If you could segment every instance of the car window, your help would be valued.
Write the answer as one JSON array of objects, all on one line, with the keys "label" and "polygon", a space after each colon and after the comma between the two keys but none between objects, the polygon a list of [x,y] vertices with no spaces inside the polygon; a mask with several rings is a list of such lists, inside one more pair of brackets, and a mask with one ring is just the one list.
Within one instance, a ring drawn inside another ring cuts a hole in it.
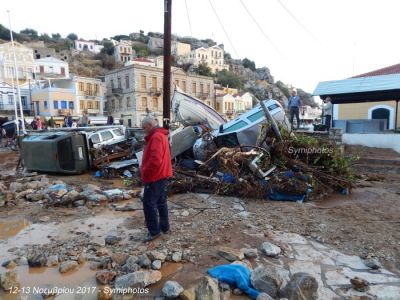
[{"label": "car window", "polygon": [[98,134],[95,134],[90,137],[90,138],[93,143],[93,144],[100,143],[100,139]]},{"label": "car window", "polygon": [[124,136],[124,135],[121,129],[114,129],[113,131],[116,136]]},{"label": "car window", "polygon": [[105,131],[100,133],[103,141],[106,141],[112,139],[113,137],[112,133],[108,131]]}]

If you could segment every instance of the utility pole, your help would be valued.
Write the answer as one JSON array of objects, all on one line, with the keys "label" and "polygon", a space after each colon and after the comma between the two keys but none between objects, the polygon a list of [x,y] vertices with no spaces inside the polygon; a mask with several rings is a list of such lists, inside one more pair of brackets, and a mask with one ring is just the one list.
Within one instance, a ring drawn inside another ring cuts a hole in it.
[{"label": "utility pole", "polygon": [[163,127],[168,130],[170,125],[170,120],[171,82],[171,16],[171,12],[172,0],[164,0],[164,60],[163,73],[164,77],[163,84]]},{"label": "utility pole", "polygon": [[[14,43],[13,34],[11,26],[10,11],[7,11],[8,15],[9,25],[11,41],[12,47],[14,64],[16,79],[17,88],[19,105],[20,107],[20,113],[21,121],[22,131],[24,134],[26,133],[25,128],[25,122],[23,113],[23,109],[21,99],[21,93],[19,85],[19,81],[18,70],[16,60],[15,48]],[[16,120],[17,122],[19,121],[17,120]]]}]

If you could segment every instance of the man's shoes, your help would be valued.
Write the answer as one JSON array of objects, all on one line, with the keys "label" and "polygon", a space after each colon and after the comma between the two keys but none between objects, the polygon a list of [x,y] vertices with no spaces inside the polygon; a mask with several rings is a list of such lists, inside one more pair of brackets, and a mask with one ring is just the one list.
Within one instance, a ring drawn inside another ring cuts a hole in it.
[{"label": "man's shoes", "polygon": [[162,234],[167,235],[171,233],[171,230],[169,229],[166,231],[162,231]]},{"label": "man's shoes", "polygon": [[152,235],[149,233],[148,232],[143,241],[145,242],[149,242],[154,240],[160,236],[160,234],[154,235]]}]

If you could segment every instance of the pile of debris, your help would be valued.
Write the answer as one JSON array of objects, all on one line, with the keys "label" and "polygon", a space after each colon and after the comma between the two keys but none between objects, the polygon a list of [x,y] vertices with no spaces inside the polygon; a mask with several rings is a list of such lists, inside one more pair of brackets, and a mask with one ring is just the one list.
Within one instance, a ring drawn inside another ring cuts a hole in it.
[{"label": "pile of debris", "polygon": [[[352,171],[352,165],[353,159],[342,155],[339,147],[333,142],[315,137],[304,135],[296,135],[280,127],[280,138],[277,137],[270,122],[266,122],[260,132],[257,145],[251,146],[246,145],[232,148],[223,147],[207,157],[206,161],[193,160],[192,164],[185,160],[176,166],[169,193],[190,192],[207,192],[222,195],[275,200],[288,200],[301,202],[310,197],[324,196],[330,193],[339,192],[346,194],[351,191],[355,177]],[[208,148],[217,149],[216,144]]]}]

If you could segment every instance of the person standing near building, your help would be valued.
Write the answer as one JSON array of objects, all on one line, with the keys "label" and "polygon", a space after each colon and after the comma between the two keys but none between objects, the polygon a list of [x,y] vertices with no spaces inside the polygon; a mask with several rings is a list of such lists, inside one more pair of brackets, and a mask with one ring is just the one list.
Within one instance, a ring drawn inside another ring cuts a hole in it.
[{"label": "person standing near building", "polygon": [[83,127],[87,127],[89,123],[89,119],[87,113],[85,112],[84,111],[81,119],[81,126]]},{"label": "person standing near building", "polygon": [[168,139],[168,130],[158,127],[157,122],[154,118],[148,116],[143,119],[142,124],[145,134],[145,139],[146,143],[142,159],[141,170],[141,178],[144,185],[143,205],[146,224],[148,233],[144,240],[146,242],[150,241],[158,237],[161,232],[168,233],[170,229],[168,214],[167,197],[167,179],[172,176],[172,170],[170,150]]},{"label": "person standing near building", "polygon": [[53,118],[53,116],[51,116],[51,117],[48,121],[48,127],[53,128],[55,128],[55,122]]},{"label": "person standing near building", "polygon": [[289,110],[290,114],[290,122],[293,129],[293,122],[294,116],[296,116],[297,124],[297,129],[299,129],[300,123],[300,119],[299,114],[300,108],[302,105],[300,97],[297,95],[297,91],[296,90],[292,90],[292,96],[289,98],[288,103]]},{"label": "person standing near building", "polygon": [[36,122],[37,131],[38,130],[42,130],[43,128],[43,123],[40,117],[37,117]]},{"label": "person standing near building", "polygon": [[114,119],[112,115],[111,114],[110,112],[108,115],[107,121],[107,125],[113,125],[114,123]]},{"label": "person standing near building", "polygon": [[73,124],[74,121],[70,113],[68,113],[67,122],[67,127],[70,127],[71,128]]},{"label": "person standing near building", "polygon": [[332,114],[333,106],[331,102],[331,98],[328,96],[323,100],[324,102],[322,108],[325,121],[325,125],[328,132],[329,131],[331,127],[332,119]]}]

